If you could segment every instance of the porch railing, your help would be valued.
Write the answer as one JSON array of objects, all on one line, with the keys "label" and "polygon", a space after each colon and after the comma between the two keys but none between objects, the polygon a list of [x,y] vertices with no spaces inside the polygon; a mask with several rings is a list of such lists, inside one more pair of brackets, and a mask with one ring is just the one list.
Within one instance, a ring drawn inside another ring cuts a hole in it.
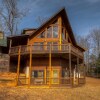
[{"label": "porch railing", "polygon": [[11,46],[9,54],[11,55],[19,53],[18,52],[20,47],[20,50],[21,54],[29,53],[31,48],[32,52],[33,53],[44,53],[42,52],[47,53],[49,53],[51,49],[52,54],[53,53],[67,53],[72,52],[76,54],[78,54],[78,55],[83,57],[83,52],[81,51],[77,48],[69,44],[63,44],[59,45],[25,45],[12,47]]},{"label": "porch railing", "polygon": [[[78,84],[78,79],[77,77],[76,82],[75,84],[73,76],[70,80],[70,76],[69,78],[65,78],[61,77],[62,78],[31,78],[31,81],[30,86],[39,86],[37,85],[42,86],[42,85],[53,86],[72,86],[76,85],[85,84],[85,78],[79,78],[79,82]],[[29,85],[29,84],[28,81],[29,83],[29,78],[19,78],[18,81],[18,85]]]}]

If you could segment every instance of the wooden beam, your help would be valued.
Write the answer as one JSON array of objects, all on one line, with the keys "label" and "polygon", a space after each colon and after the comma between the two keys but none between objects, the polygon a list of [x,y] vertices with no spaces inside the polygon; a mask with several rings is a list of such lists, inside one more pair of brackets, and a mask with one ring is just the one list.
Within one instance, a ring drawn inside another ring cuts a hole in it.
[{"label": "wooden beam", "polygon": [[47,77],[46,79],[47,75],[46,76],[47,72],[47,69],[45,68],[44,72],[45,70],[44,75],[45,84],[47,84]]},{"label": "wooden beam", "polygon": [[71,66],[71,46],[69,44],[69,64],[70,76],[70,81],[72,87],[72,79]]},{"label": "wooden beam", "polygon": [[50,77],[49,81],[50,79],[49,86],[51,86],[51,84],[52,78],[51,80],[52,76],[52,72],[51,59],[51,45],[50,43],[50,47],[49,58],[49,65],[50,75],[49,79]]},{"label": "wooden beam", "polygon": [[12,44],[12,40],[10,39],[9,51],[9,55],[10,53],[10,49]]},{"label": "wooden beam", "polygon": [[84,70],[84,74],[85,84],[86,82],[86,69],[84,60],[83,58],[83,62]]},{"label": "wooden beam", "polygon": [[32,65],[32,45],[30,45],[30,53],[29,66],[29,82],[28,86],[30,87],[31,81],[31,77]]},{"label": "wooden beam", "polygon": [[59,38],[60,50],[61,50],[62,38],[62,18],[60,16],[58,19],[58,25],[59,29],[58,27],[59,31]]},{"label": "wooden beam", "polygon": [[77,56],[77,65],[78,77],[78,86],[79,84],[79,56]]},{"label": "wooden beam", "polygon": [[16,80],[17,84],[18,85],[19,76],[20,72],[19,73],[20,69],[20,56],[21,46],[19,46],[18,56],[18,60],[17,73],[17,82]]}]

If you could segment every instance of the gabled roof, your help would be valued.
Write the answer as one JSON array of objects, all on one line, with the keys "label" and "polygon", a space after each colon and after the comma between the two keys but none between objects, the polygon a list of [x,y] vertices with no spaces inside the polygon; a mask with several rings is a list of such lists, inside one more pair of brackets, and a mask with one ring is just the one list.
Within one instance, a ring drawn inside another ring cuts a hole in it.
[{"label": "gabled roof", "polygon": [[39,27],[36,31],[31,34],[30,34],[29,38],[31,39],[32,37],[37,35],[41,30],[42,29],[46,27],[47,27],[48,24],[52,22],[57,18],[60,16],[61,16],[64,22],[65,26],[66,27],[69,34],[69,38],[70,37],[73,44],[77,47],[83,51],[85,51],[85,49],[77,44],[77,43],[74,36],[71,26],[69,22],[67,14],[65,8],[64,8],[60,10],[48,20]]},{"label": "gabled roof", "polygon": [[[22,34],[25,34],[30,35],[30,34],[35,32],[37,29],[35,28],[27,28],[23,30]],[[29,31],[32,31],[32,32],[29,33]],[[25,32],[27,32],[28,30],[28,33]]]},{"label": "gabled roof", "polygon": [[21,38],[25,37],[29,37],[29,35],[27,34],[23,34],[19,35],[12,35],[7,37],[8,39],[13,38],[20,38],[23,37]]}]

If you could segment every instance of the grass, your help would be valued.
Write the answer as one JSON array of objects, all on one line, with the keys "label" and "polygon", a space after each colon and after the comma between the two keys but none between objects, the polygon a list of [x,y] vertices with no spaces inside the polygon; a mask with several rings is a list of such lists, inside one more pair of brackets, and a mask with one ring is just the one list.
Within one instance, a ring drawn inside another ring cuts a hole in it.
[{"label": "grass", "polygon": [[31,88],[31,89],[23,87],[11,87],[13,88],[7,87],[1,87],[0,90],[0,100],[100,100],[100,79],[88,78],[87,77],[86,85],[82,86],[83,87],[71,88],[64,88],[60,89],[62,88],[58,89],[59,88],[50,89],[38,88],[40,89]]}]

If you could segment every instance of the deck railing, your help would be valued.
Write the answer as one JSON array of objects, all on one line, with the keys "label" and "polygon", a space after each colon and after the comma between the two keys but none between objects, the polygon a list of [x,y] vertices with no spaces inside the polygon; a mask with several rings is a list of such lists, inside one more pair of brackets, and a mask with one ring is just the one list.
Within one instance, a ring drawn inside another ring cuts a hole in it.
[{"label": "deck railing", "polygon": [[[85,78],[79,78],[79,84],[78,82],[78,78],[76,78],[76,82],[74,82],[74,78],[72,76],[71,80],[70,77],[66,78],[60,77],[62,78],[31,78],[31,81],[30,86],[40,86],[44,85],[51,86],[70,86],[74,85],[72,86],[76,85],[85,84]],[[28,81],[29,83],[29,78],[19,78],[18,81],[18,85],[29,85],[29,84]]]},{"label": "deck railing", "polygon": [[30,51],[30,47],[33,54],[34,53],[49,53],[51,49],[52,54],[53,53],[67,53],[72,52],[78,55],[83,57],[83,52],[81,51],[77,48],[69,44],[63,44],[59,45],[27,45],[19,46],[11,47],[10,50],[9,54],[11,55],[19,53],[18,52],[20,47],[20,51],[22,55],[23,52],[23,54],[31,52]]}]

